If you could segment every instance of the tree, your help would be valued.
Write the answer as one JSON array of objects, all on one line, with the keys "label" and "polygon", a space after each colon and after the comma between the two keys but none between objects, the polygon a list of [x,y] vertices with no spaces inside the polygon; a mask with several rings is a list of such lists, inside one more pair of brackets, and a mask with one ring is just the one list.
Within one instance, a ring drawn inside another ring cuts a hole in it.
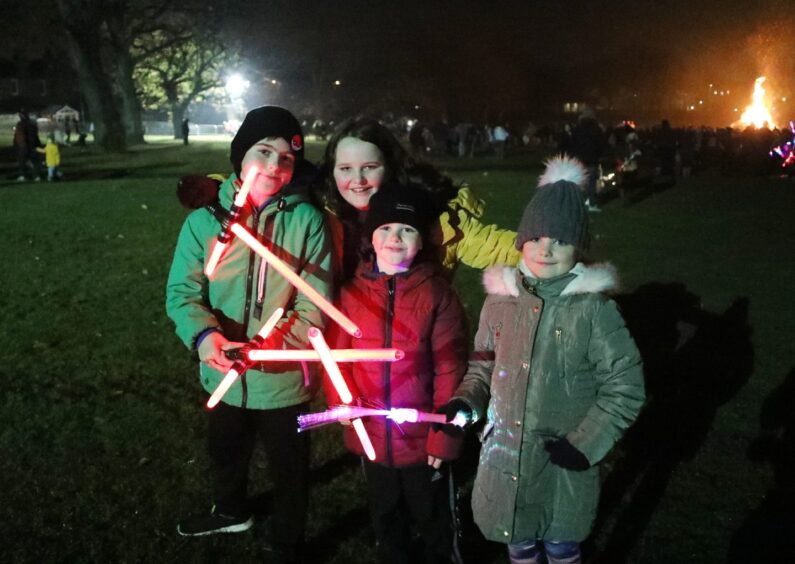
[{"label": "tree", "polygon": [[126,150],[126,136],[112,87],[103,58],[103,48],[105,43],[102,31],[108,10],[114,7],[115,2],[103,2],[103,0],[56,0],[66,38],[69,52],[76,69],[84,96],[94,123],[94,136],[97,144],[106,150],[121,151]]},{"label": "tree", "polygon": [[137,38],[132,51],[137,63],[133,75],[137,84],[139,96],[146,107],[160,107],[166,104],[170,111],[175,138],[181,137],[180,126],[188,108],[192,102],[215,96],[223,85],[221,74],[222,67],[230,63],[236,58],[218,37],[200,37],[176,27],[162,29]]}]

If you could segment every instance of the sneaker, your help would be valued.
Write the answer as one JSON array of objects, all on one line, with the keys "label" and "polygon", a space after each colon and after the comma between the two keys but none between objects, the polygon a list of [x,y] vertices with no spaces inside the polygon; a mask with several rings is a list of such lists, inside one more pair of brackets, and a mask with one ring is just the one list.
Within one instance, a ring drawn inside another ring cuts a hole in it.
[{"label": "sneaker", "polygon": [[589,205],[588,204],[587,209],[589,212],[600,212],[602,211],[600,207],[596,205]]},{"label": "sneaker", "polygon": [[244,532],[253,526],[253,519],[250,514],[240,517],[228,516],[217,512],[214,505],[209,514],[190,517],[177,525],[177,532],[183,536],[202,536],[220,533],[233,533]]},{"label": "sneaker", "polygon": [[27,178],[23,175],[21,175],[16,178],[17,182],[23,182],[27,180]]}]

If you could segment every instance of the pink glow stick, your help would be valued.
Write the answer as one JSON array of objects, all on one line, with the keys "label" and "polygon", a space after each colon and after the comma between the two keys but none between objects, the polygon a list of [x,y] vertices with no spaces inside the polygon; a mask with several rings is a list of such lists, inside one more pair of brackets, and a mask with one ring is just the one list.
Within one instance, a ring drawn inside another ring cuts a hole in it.
[{"label": "pink glow stick", "polygon": [[[207,407],[211,409],[215,407],[220,401],[240,375],[244,372],[247,367],[245,364],[237,362],[226,374],[207,402]],[[264,339],[271,333],[282,316],[284,312],[284,308],[277,308],[262,327],[255,338]]]},{"label": "pink glow stick", "polygon": [[403,408],[381,409],[353,406],[336,406],[322,412],[304,414],[298,417],[299,430],[304,431],[315,427],[337,422],[343,419],[351,419],[369,416],[383,416],[394,421],[398,424],[409,422],[413,423],[420,422],[443,424],[450,424],[463,427],[467,424],[468,420],[464,414],[457,414],[453,420],[448,422],[444,414],[424,412],[411,408]]},{"label": "pink glow stick", "polygon": [[[330,350],[331,358],[336,362],[394,362],[400,360],[404,357],[404,351],[397,349],[338,349]],[[248,351],[248,359],[253,362],[275,361],[282,362],[311,361],[320,361],[320,354],[315,350],[255,350]]]},{"label": "pink glow stick", "polygon": [[[234,223],[237,219],[240,211],[244,205],[248,194],[255,179],[261,172],[256,165],[252,165],[248,171],[245,179],[240,189],[237,193],[230,211],[230,216],[229,221]],[[205,266],[205,274],[208,278],[212,276],[223,253],[228,245],[231,238],[229,235],[229,226],[224,225],[215,243],[210,256]]]},{"label": "pink glow stick", "polygon": [[232,224],[230,230],[275,269],[348,333],[354,337],[359,338],[362,334],[358,326],[334,306],[329,301],[298,275],[284,262],[258,241],[244,226],[237,224]]}]

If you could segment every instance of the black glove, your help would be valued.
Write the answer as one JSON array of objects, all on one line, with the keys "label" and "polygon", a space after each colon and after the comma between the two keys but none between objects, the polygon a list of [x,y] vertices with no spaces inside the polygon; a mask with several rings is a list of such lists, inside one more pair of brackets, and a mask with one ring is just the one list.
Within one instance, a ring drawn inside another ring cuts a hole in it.
[{"label": "black glove", "polygon": [[558,438],[560,439],[550,440],[545,442],[545,449],[549,452],[551,462],[556,465],[567,470],[582,471],[589,468],[590,464],[585,455],[576,448],[565,438]]},{"label": "black glove", "polygon": [[456,425],[448,424],[433,424],[433,429],[437,431],[441,431],[447,434],[458,438],[464,434],[464,428],[471,424],[473,415],[471,408],[466,402],[460,399],[453,399],[439,407],[436,411],[436,413],[444,414],[447,422],[452,422],[458,413],[461,412],[465,414],[467,418],[467,422],[463,428]]}]

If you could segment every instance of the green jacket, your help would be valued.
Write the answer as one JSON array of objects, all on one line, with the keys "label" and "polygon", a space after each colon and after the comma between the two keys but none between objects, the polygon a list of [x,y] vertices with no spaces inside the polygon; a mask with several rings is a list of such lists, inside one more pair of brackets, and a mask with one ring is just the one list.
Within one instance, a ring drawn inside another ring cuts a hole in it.
[{"label": "green jacket", "polygon": [[[188,216],[179,235],[166,289],[166,308],[168,316],[175,322],[177,334],[189,349],[195,348],[197,336],[208,328],[219,328],[228,340],[245,342],[251,339],[277,307],[283,307],[286,312],[273,333],[273,346],[281,348],[308,348],[307,331],[310,326],[324,328],[324,317],[317,307],[235,236],[225,251],[211,281],[204,275],[203,269],[220,231],[220,224],[206,208],[200,208]],[[284,260],[322,295],[329,297],[331,293],[331,248],[322,213],[310,204],[304,188],[289,184],[261,210],[254,210],[248,202],[239,220],[279,257]],[[257,409],[272,409],[299,404],[311,398],[315,388],[309,373],[300,363],[272,364],[268,373],[250,368],[225,395],[223,401],[231,405]],[[210,393],[216,388],[223,375],[202,362],[200,369],[201,385]],[[234,175],[221,184],[219,199],[223,207],[230,208],[238,184]]]},{"label": "green jacket", "polygon": [[[486,417],[479,463],[472,501],[475,520],[487,539],[509,544],[531,539],[579,542],[588,536],[595,518],[599,493],[599,478],[596,466],[636,418],[646,397],[640,355],[614,302],[601,293],[616,286],[614,272],[610,266],[586,267],[578,263],[568,274],[542,281],[513,268],[491,268],[484,276],[487,292],[475,341],[475,352],[463,382],[454,396],[468,402],[477,418]],[[544,441],[564,436],[586,456],[592,467],[582,472],[564,470],[550,462]]]}]

